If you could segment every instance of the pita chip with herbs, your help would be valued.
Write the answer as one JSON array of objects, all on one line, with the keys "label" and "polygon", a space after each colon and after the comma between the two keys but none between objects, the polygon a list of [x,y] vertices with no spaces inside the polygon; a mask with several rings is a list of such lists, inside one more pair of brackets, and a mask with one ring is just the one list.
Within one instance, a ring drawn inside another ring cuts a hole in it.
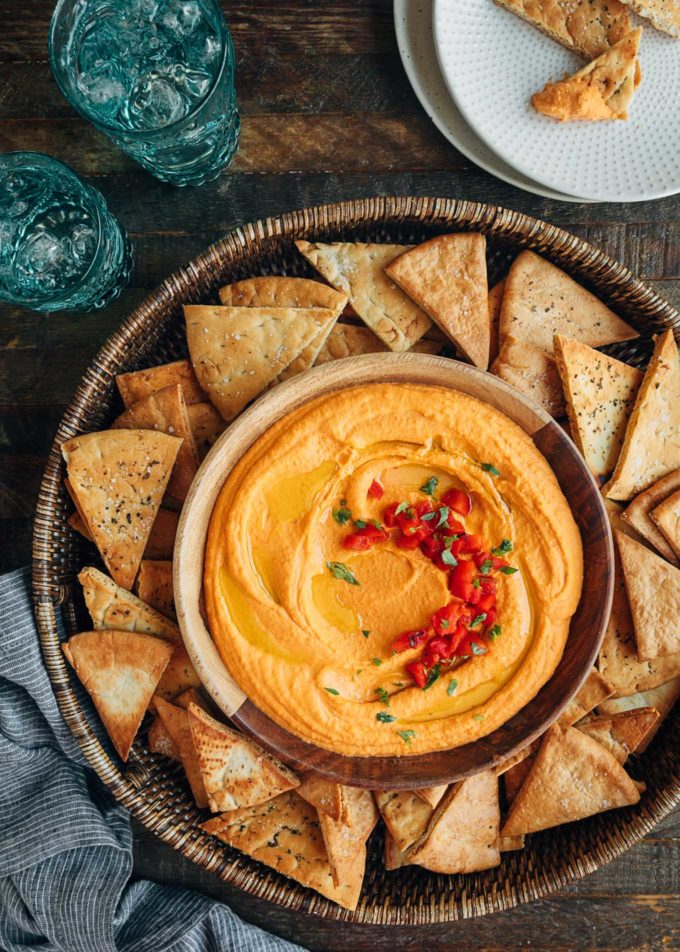
[{"label": "pita chip with herbs", "polygon": [[188,360],[184,359],[175,362],[118,375],[116,381],[121,397],[126,408],[131,407],[135,403],[157,392],[173,386],[180,385],[187,405],[197,403],[205,400],[205,396],[199,384],[191,364]]},{"label": "pita chip with herbs", "polygon": [[676,565],[680,565],[680,560],[652,516],[652,512],[666,499],[674,493],[680,490],[680,468],[665,476],[633,499],[623,513],[623,519],[631,526],[665,558]]},{"label": "pita chip with herbs", "polygon": [[628,599],[633,619],[638,656],[641,661],[654,659],[660,656],[677,655],[680,651],[680,570],[622,532],[617,530],[616,535]]},{"label": "pita chip with herbs", "polygon": [[150,605],[166,617],[176,620],[173,590],[173,561],[143,559],[140,565],[136,586],[138,596],[146,603]]},{"label": "pita chip with herbs", "polygon": [[189,423],[200,461],[204,458],[227,426],[218,411],[210,403],[205,402],[189,405],[187,409]]},{"label": "pita chip with herbs", "polygon": [[631,753],[635,752],[658,721],[660,716],[658,711],[652,707],[646,707],[607,716],[602,715],[590,718],[577,725],[578,729],[592,737],[612,753],[622,765]]},{"label": "pita chip with herbs", "polygon": [[372,794],[369,790],[347,787],[347,817],[345,821],[334,820],[325,813],[319,812],[318,817],[334,883],[339,886],[350,880],[357,856],[365,849],[365,845],[378,820],[379,814]]},{"label": "pita chip with herbs", "polygon": [[346,814],[345,796],[347,788],[332,781],[311,772],[306,772],[299,775],[300,782],[296,790],[299,795],[316,808],[319,813],[323,813],[335,820],[341,820]]},{"label": "pita chip with herbs", "polygon": [[385,824],[400,850],[405,851],[410,846],[424,833],[427,828],[433,813],[433,807],[413,791],[376,791],[375,796],[378,807]]},{"label": "pita chip with herbs", "polygon": [[556,362],[548,353],[509,334],[505,336],[498,355],[490,369],[492,373],[504,380],[540,405],[548,413],[554,417],[563,416],[565,411],[564,395]]},{"label": "pita chip with herbs", "polygon": [[170,703],[160,696],[155,696],[155,705],[157,712],[174,747],[178,752],[196,804],[200,808],[207,807],[209,802],[197,754],[193,743],[188,711],[179,706]]},{"label": "pita chip with herbs", "polygon": [[182,645],[181,634],[176,624],[127,590],[120,587],[110,578],[94,567],[84,567],[78,575],[78,579],[82,586],[84,598],[95,628],[102,629],[127,630],[154,635],[177,645]]}]

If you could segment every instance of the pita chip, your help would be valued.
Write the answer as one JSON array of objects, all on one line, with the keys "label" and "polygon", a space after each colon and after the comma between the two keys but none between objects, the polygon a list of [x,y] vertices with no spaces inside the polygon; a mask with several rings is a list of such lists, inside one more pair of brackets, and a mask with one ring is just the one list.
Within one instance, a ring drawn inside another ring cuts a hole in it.
[{"label": "pita chip", "polygon": [[520,17],[568,49],[591,61],[619,41],[630,29],[630,19],[626,9],[619,0],[589,0],[585,2],[570,0],[550,0],[538,3],[533,0],[496,0],[497,4]]},{"label": "pita chip", "polygon": [[177,761],[181,760],[179,752],[175,746],[160,717],[156,715],[149,729],[147,737],[148,746],[151,751]]},{"label": "pita chip", "polygon": [[511,335],[506,335],[498,355],[490,371],[530,398],[553,417],[563,416],[565,412],[565,402],[559,374],[556,363],[550,355],[529,343],[519,340]]},{"label": "pita chip", "polygon": [[165,616],[176,620],[173,590],[173,561],[161,560],[144,560],[140,563],[140,568],[136,584],[137,593],[140,599],[154,608]]},{"label": "pita chip", "polygon": [[300,782],[296,790],[299,795],[316,808],[319,813],[323,813],[335,820],[339,820],[346,815],[346,809],[344,803],[346,788],[311,772],[305,772],[300,775]]},{"label": "pita chip", "polygon": [[390,349],[367,327],[337,323],[331,330],[318,355],[315,362],[316,367],[329,361],[363,354],[388,351]]},{"label": "pita chip", "polygon": [[189,350],[198,379],[222,417],[229,422],[276,378],[326,326],[332,326],[336,317],[335,312],[320,308],[248,308],[225,306],[184,305]]},{"label": "pita chip", "polygon": [[641,16],[646,18],[655,28],[676,38],[680,37],[680,6],[676,0],[623,0],[621,1]]},{"label": "pita chip", "polygon": [[680,695],[680,676],[649,690],[614,699],[608,699],[599,706],[598,711],[604,715],[611,716],[624,712],[637,710],[642,708],[653,707],[658,713],[660,717],[638,745],[635,753],[642,753],[647,747],[653,738]]},{"label": "pita chip", "polygon": [[214,812],[233,810],[263,803],[297,786],[299,781],[294,773],[242,734],[216,720],[197,705],[190,704],[188,710],[190,730],[210,808]]},{"label": "pita chip", "polygon": [[131,406],[113,422],[112,429],[150,430],[169,434],[181,438],[182,442],[166,490],[166,504],[179,509],[188,493],[189,488],[197,472],[199,461],[198,454],[191,429],[186,404],[181,386],[176,385],[151,394]]},{"label": "pita chip", "polygon": [[680,560],[652,517],[652,512],[661,503],[671,495],[680,489],[680,469],[677,469],[661,479],[646,490],[636,496],[623,513],[623,519],[631,526],[648,542],[655,547],[664,558],[676,565],[680,565]]},{"label": "pita chip", "polygon": [[585,681],[577,693],[572,699],[559,717],[558,722],[563,726],[569,726],[580,720],[592,711],[599,704],[614,693],[615,689],[596,668],[592,668]]},{"label": "pita chip", "polygon": [[555,83],[548,82],[542,90],[531,97],[532,104],[537,112],[564,122],[575,120],[597,121],[614,119],[626,120],[634,92],[641,78],[637,57],[642,29],[633,30],[579,71]]},{"label": "pita chip", "polygon": [[499,836],[499,849],[500,853],[520,850],[524,848],[525,844],[525,837],[522,835],[518,836]]},{"label": "pita chip", "polygon": [[151,529],[144,552],[144,558],[151,559],[172,559],[179,518],[179,514],[175,511],[169,509],[161,508],[158,512]]},{"label": "pita chip", "polygon": [[659,719],[659,713],[653,707],[648,707],[607,716],[600,716],[589,719],[577,725],[578,729],[594,738],[615,756],[619,763],[624,764],[630,753],[635,752]]},{"label": "pita chip", "polygon": [[366,850],[362,846],[345,882],[340,887],[334,884],[317,813],[314,808],[294,791],[290,791],[264,803],[232,811],[211,819],[202,824],[202,829],[258,861],[310,888],[347,909],[354,910],[357,905],[365,870]]},{"label": "pita chip", "polygon": [[154,521],[166,488],[181,442],[177,437],[148,430],[106,430],[72,438],[62,444],[61,449],[67,465],[69,483],[79,502],[79,510],[85,519],[88,529],[109,571],[116,582],[124,588],[131,589]]},{"label": "pita chip", "polygon": [[176,697],[188,689],[200,687],[201,682],[194,668],[184,645],[180,644],[175,649],[157,686],[156,693],[166,700],[172,700],[175,704],[179,703]]},{"label": "pita chip", "polygon": [[433,810],[434,810],[445,794],[448,788],[448,784],[416,789],[413,792],[431,806]]},{"label": "pita chip", "polygon": [[436,809],[426,832],[407,852],[408,861],[436,872],[451,874],[471,872],[492,868],[500,863],[499,840],[500,815],[498,793],[498,780],[494,770],[489,770],[452,785]]},{"label": "pita chip", "polygon": [[433,813],[433,808],[428,803],[412,791],[375,791],[375,798],[382,817],[390,833],[393,837],[400,850],[404,851],[423,835],[428,826]]},{"label": "pita chip", "polygon": [[91,542],[93,541],[86,524],[79,512],[76,510],[67,517],[67,524],[76,532],[77,532],[86,539]]},{"label": "pita chip", "polygon": [[672,332],[669,330],[657,338],[654,352],[637,395],[636,401],[626,429],[623,446],[611,480],[605,487],[606,495],[615,500],[626,500],[649,487],[663,477],[680,467],[680,360]]},{"label": "pita chip", "polygon": [[503,774],[505,795],[508,806],[512,803],[527,777],[530,771],[541,743],[540,739],[526,748],[526,756],[514,764]]},{"label": "pita chip", "polygon": [[205,788],[197,754],[193,743],[188,712],[180,707],[170,703],[160,696],[156,696],[155,701],[156,710],[175,748],[178,752],[196,804],[200,809],[208,806],[208,796]]},{"label": "pita chip", "polygon": [[385,266],[385,273],[426,312],[473,364],[485,371],[488,367],[490,347],[490,321],[487,282],[486,255],[486,238],[478,233],[458,233],[435,237],[409,250]]},{"label": "pita chip", "polygon": [[638,788],[613,755],[593,738],[572,727],[562,728],[554,726],[547,733],[525,781],[513,801],[501,832],[503,836],[523,835],[577,820],[605,811],[637,803],[640,797]]},{"label": "pita chip", "polygon": [[62,646],[65,655],[92,699],[104,725],[121,759],[127,761],[130,748],[155,689],[172,651],[172,645],[152,636],[124,631],[92,631],[76,635]]},{"label": "pita chip", "polygon": [[187,711],[191,703],[194,704],[207,713],[209,713],[209,708],[204,696],[194,685],[185,689],[173,699],[173,703],[177,706],[182,708]]},{"label": "pita chip", "polygon": [[384,864],[387,871],[396,869],[408,864],[409,862],[404,853],[399,848],[389,831],[386,828],[384,842]]},{"label": "pita chip", "polygon": [[209,403],[204,402],[190,405],[187,408],[189,423],[200,461],[203,460],[219,436],[225,430],[225,422],[215,408]]},{"label": "pita chip", "polygon": [[639,660],[647,660],[680,653],[680,571],[621,531],[617,531],[616,535],[630,609],[632,614]]},{"label": "pita chip", "polygon": [[181,635],[176,624],[126,590],[117,585],[114,581],[95,568],[86,566],[79,574],[78,578],[83,588],[83,595],[95,629],[104,629],[125,630],[154,635],[177,645],[182,643]]},{"label": "pita chip", "polygon": [[499,330],[501,346],[508,334],[551,355],[555,334],[575,339],[592,347],[600,347],[615,342],[637,338],[640,334],[617,316],[596,297],[553,264],[531,251],[525,250],[514,261],[507,276],[501,311]]},{"label": "pita chip", "polygon": [[651,511],[651,518],[667,539],[676,555],[680,555],[680,490],[676,490]]},{"label": "pita chip", "polygon": [[219,294],[221,304],[229,306],[246,307],[270,307],[325,308],[340,314],[346,306],[348,301],[347,295],[326,284],[309,279],[284,276],[259,276],[238,281],[220,289]]},{"label": "pita chip", "polygon": [[408,350],[430,327],[430,320],[417,304],[399,289],[383,270],[387,265],[410,247],[390,244],[337,243],[327,244],[296,241],[296,246],[300,252],[326,279],[334,288],[347,296],[354,311],[390,350],[401,352]]},{"label": "pita chip", "polygon": [[372,794],[369,790],[347,787],[348,823],[334,820],[324,813],[319,813],[319,821],[335,886],[340,886],[351,878],[352,872],[357,857],[364,848],[367,841],[378,820],[378,811]]},{"label": "pita chip", "polygon": [[554,345],[554,353],[564,392],[573,437],[593,475],[605,477],[613,471],[623,443],[626,426],[634,405],[636,395],[644,375],[642,371],[599,352],[580,342],[556,335]]},{"label": "pita chip", "polygon": [[499,347],[499,330],[500,316],[505,285],[505,279],[502,279],[491,288],[488,293],[488,303],[490,327],[490,342],[489,363],[492,363],[498,355]]},{"label": "pita chip", "polygon": [[205,400],[205,395],[201,389],[193,369],[189,361],[185,359],[154,367],[140,370],[116,376],[116,382],[125,407],[129,408],[135,403],[159,391],[173,386],[180,385],[187,404],[198,403]]}]

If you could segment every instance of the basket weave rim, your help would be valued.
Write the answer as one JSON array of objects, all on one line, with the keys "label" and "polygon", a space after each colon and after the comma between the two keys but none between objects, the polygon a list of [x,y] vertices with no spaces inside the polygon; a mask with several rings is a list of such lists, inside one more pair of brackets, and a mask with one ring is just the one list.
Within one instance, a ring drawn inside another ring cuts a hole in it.
[{"label": "basket weave rim", "polygon": [[[301,237],[314,228],[387,223],[410,217],[421,223],[446,226],[455,217],[457,226],[475,227],[491,235],[522,242],[527,248],[547,248],[551,258],[563,259],[610,284],[614,300],[619,294],[652,312],[660,330],[671,326],[677,339],[680,335],[680,314],[651,287],[610,256],[575,235],[539,219],[498,206],[449,198],[403,196],[367,198],[308,207],[238,226],[168,277],[132,311],[90,362],[59,425],[49,455],[38,498],[33,539],[33,598],[42,653],[61,713],[92,768],[117,799],[142,824],[195,863],[209,869],[216,867],[205,847],[192,841],[181,816],[168,816],[143,794],[150,777],[146,765],[131,763],[123,771],[97,740],[72,686],[69,671],[60,648],[56,609],[66,601],[72,580],[59,575],[59,569],[51,564],[50,529],[58,503],[62,474],[61,443],[82,431],[78,422],[88,403],[88,388],[95,383],[110,382],[124,359],[128,341],[137,335],[139,321],[151,321],[185,294],[202,271],[213,269],[217,261],[236,261],[253,244],[267,239]],[[367,923],[434,924],[509,909],[532,900],[542,898],[612,861],[637,843],[680,804],[680,778],[676,777],[650,801],[643,804],[625,827],[600,838],[596,848],[539,877],[526,880],[522,889],[494,889],[491,895],[470,897],[461,908],[452,903],[412,913],[410,918],[394,919],[395,910],[361,904],[353,914],[318,896],[304,910],[331,919]],[[215,872],[250,895],[262,896],[290,909],[300,908],[300,887],[288,880],[287,896],[273,898],[258,886],[258,877],[231,864]]]}]

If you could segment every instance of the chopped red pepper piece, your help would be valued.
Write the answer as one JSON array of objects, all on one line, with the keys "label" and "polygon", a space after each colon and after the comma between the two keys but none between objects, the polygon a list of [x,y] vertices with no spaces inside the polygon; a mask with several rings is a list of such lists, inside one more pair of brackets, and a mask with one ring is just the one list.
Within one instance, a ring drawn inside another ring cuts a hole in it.
[{"label": "chopped red pepper piece", "polygon": [[463,490],[452,488],[445,492],[441,498],[441,503],[460,515],[465,516],[469,515],[472,507],[472,498],[470,494]]},{"label": "chopped red pepper piece", "polygon": [[397,525],[396,516],[396,511],[400,504],[395,502],[386,507],[383,513],[383,522],[388,528],[392,528]]},{"label": "chopped red pepper piece", "polygon": [[355,551],[365,551],[373,547],[375,544],[386,541],[390,538],[389,533],[372,525],[367,525],[346,536],[343,540],[343,547]]},{"label": "chopped red pepper piece", "polygon": [[413,661],[408,663],[405,667],[406,672],[419,688],[424,688],[427,682],[427,672],[424,664],[420,661]]},{"label": "chopped red pepper piece", "polygon": [[449,576],[449,591],[455,596],[467,602],[475,591],[473,587],[473,580],[476,573],[476,568],[474,563],[469,560],[461,560],[455,567],[451,569]]},{"label": "chopped red pepper piece", "polygon": [[494,593],[487,593],[483,592],[476,604],[479,612],[488,613],[491,609],[495,607],[496,601],[496,597]]},{"label": "chopped red pepper piece", "polygon": [[391,650],[396,653],[401,653],[408,650],[417,648],[427,640],[429,633],[427,629],[420,629],[416,630],[411,630],[403,632],[391,645]]},{"label": "chopped red pepper piece", "polygon": [[384,496],[384,489],[381,484],[377,480],[373,480],[368,490],[367,494],[369,498],[380,499]]},{"label": "chopped red pepper piece", "polygon": [[429,641],[424,650],[421,659],[426,668],[430,668],[441,661],[450,657],[452,653],[452,643],[450,638],[440,636],[436,636]]},{"label": "chopped red pepper piece", "polygon": [[464,607],[461,602],[451,602],[435,612],[431,620],[434,631],[439,635],[450,635],[452,634],[461,615],[463,613]]}]

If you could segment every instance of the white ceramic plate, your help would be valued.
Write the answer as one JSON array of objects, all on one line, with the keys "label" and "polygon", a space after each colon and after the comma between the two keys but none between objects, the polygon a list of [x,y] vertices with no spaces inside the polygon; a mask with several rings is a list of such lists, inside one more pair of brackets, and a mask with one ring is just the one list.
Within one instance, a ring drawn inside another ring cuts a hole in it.
[{"label": "white ceramic plate", "polygon": [[508,164],[549,188],[599,201],[631,202],[660,198],[680,191],[680,42],[656,30],[641,18],[635,21],[644,27],[640,51],[643,79],[635,95],[627,121],[561,123],[534,112],[529,97],[550,81],[581,68],[583,61],[527,23],[488,0],[435,0],[433,18],[435,45],[443,77],[461,113],[480,138]]}]

